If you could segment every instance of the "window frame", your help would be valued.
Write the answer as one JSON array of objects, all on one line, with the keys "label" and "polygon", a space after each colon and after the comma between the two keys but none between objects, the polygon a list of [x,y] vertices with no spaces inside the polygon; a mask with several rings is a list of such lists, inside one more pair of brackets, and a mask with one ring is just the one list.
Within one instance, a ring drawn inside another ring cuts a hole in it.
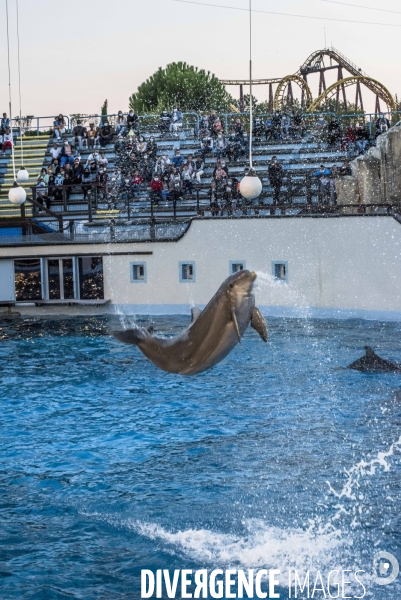
[{"label": "window frame", "polygon": [[[195,261],[180,261],[179,264],[179,283],[196,283],[196,265]],[[192,265],[192,271],[193,275],[192,279],[186,279],[182,277],[182,270],[183,266],[187,266],[188,265]]]},{"label": "window frame", "polygon": [[[283,283],[289,283],[289,272],[288,261],[282,260],[272,260],[272,275],[275,281],[277,281]],[[276,277],[275,270],[276,265],[284,265],[285,267],[285,273],[286,275],[284,279],[278,278]]]},{"label": "window frame", "polygon": [[229,276],[241,271],[233,271],[233,265],[240,264],[242,264],[243,265],[242,270],[246,270],[246,261],[242,260],[230,260],[229,263]]},{"label": "window frame", "polygon": [[[142,261],[133,261],[135,262],[130,262],[130,282],[133,283],[147,283],[147,263]],[[138,279],[134,278],[134,267],[140,267],[140,266],[144,268],[144,278],[142,279]]]}]

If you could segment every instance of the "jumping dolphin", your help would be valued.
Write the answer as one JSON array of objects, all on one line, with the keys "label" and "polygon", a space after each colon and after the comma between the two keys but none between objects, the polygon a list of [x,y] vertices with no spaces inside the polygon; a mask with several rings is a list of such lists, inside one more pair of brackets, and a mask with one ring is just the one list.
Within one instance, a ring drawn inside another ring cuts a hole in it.
[{"label": "jumping dolphin", "polygon": [[190,326],[180,334],[171,338],[163,338],[152,335],[150,331],[140,327],[113,333],[114,337],[123,342],[137,345],[144,355],[157,366],[165,371],[185,375],[195,375],[215,366],[240,342],[249,322],[266,343],[267,339],[267,325],[258,308],[255,307],[255,301],[252,289],[256,274],[247,270],[242,270],[232,275],[225,280],[203,311],[197,308],[192,309],[192,318]]},{"label": "jumping dolphin", "polygon": [[366,355],[357,360],[349,365],[347,368],[356,370],[364,372],[401,372],[401,364],[393,363],[382,358],[377,355],[369,346],[365,346]]}]

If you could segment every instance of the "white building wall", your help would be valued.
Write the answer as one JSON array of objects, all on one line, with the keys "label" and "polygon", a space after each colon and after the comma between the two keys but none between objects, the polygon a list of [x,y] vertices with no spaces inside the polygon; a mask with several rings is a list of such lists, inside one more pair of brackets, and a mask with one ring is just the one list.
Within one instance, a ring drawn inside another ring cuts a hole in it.
[{"label": "white building wall", "polygon": [[[114,254],[104,256],[105,296],[113,302],[106,310],[130,313],[186,313],[192,304],[205,305],[229,273],[229,262],[235,260],[246,261],[246,267],[259,273],[255,290],[257,305],[264,308],[264,312],[282,314],[309,314],[401,318],[401,225],[391,217],[374,217],[351,216],[327,218],[305,218],[194,220],[187,234],[178,242],[99,245],[69,245],[53,247],[1,248],[1,257],[23,255],[71,255],[104,253],[106,249]],[[183,261],[195,261],[196,283],[179,283],[179,263]],[[147,262],[147,283],[131,283],[130,266],[131,262]],[[272,277],[272,264],[275,260],[288,262],[289,283],[276,282]],[[123,254],[127,252],[153,252],[149,255]]]}]

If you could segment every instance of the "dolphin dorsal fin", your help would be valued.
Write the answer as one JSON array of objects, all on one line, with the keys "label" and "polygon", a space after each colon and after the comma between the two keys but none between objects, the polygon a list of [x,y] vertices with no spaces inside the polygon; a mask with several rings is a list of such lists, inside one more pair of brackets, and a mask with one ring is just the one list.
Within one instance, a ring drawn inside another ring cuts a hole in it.
[{"label": "dolphin dorsal fin", "polygon": [[197,320],[200,315],[202,311],[200,308],[196,307],[192,307],[191,310],[191,324],[192,324]]},{"label": "dolphin dorsal fin", "polygon": [[367,358],[372,359],[376,358],[377,356],[376,354],[371,347],[367,346],[365,346],[366,356]]}]

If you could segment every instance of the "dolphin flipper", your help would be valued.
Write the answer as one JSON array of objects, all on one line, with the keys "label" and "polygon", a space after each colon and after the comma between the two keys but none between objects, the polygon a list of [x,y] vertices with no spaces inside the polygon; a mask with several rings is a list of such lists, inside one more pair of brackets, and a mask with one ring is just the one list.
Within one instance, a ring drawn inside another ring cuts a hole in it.
[{"label": "dolphin flipper", "polygon": [[241,337],[240,333],[237,319],[234,308],[232,308],[231,311],[231,315],[234,327],[235,330],[238,338],[239,343],[241,343]]},{"label": "dolphin flipper", "polygon": [[265,320],[260,311],[257,307],[254,307],[252,314],[251,321],[251,325],[258,333],[264,342],[267,342],[268,338],[268,334],[267,325]]},{"label": "dolphin flipper", "polygon": [[137,345],[148,337],[151,337],[148,331],[140,327],[135,327],[127,330],[111,332],[113,336],[117,339],[122,342],[130,344]]},{"label": "dolphin flipper", "polygon": [[200,315],[202,311],[200,308],[196,307],[192,307],[191,310],[191,324],[193,324],[197,319]]}]

